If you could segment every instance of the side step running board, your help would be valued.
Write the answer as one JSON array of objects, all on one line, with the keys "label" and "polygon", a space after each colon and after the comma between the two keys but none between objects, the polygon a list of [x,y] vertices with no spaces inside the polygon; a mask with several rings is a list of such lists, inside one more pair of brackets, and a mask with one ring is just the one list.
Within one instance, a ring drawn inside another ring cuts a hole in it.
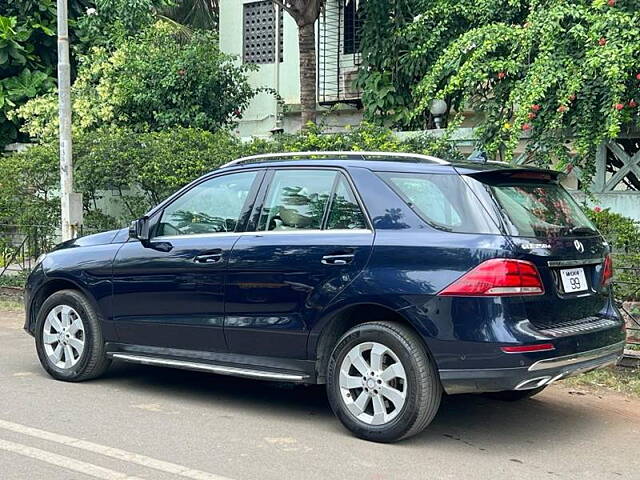
[{"label": "side step running board", "polygon": [[170,367],[181,369],[200,371],[204,371],[218,374],[267,380],[294,382],[302,382],[311,378],[307,375],[299,374],[282,373],[241,367],[226,366],[172,359],[153,357],[145,355],[140,355],[116,352],[108,354],[111,358],[139,364]]}]

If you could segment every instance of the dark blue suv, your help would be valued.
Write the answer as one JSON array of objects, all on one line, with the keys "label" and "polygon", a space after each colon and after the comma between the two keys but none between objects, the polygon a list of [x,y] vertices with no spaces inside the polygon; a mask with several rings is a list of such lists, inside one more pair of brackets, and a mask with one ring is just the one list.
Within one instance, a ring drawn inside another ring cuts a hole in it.
[{"label": "dark blue suv", "polygon": [[611,294],[612,268],[608,245],[558,181],[558,172],[487,162],[451,163],[430,157],[409,154],[318,152],[250,157],[237,160],[189,184],[125,229],[67,241],[40,260],[27,282],[25,329],[34,336],[41,365],[56,379],[71,381],[91,379],[103,373],[112,359],[269,380],[327,385],[329,402],[340,421],[356,435],[373,441],[394,441],[420,432],[436,415],[442,394],[482,392],[510,401],[530,397],[558,379],[615,362],[623,350],[625,331]]}]

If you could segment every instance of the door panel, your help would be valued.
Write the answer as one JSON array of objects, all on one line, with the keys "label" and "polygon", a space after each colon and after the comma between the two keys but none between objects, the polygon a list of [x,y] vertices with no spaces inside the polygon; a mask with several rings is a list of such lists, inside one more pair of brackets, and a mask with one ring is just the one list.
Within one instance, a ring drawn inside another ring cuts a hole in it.
[{"label": "door panel", "polygon": [[[223,234],[218,236],[171,238],[172,251],[165,252],[143,247],[140,242],[129,242],[120,249],[114,263],[114,314],[119,340],[125,343],[173,348],[213,351],[226,351],[226,345],[223,334],[224,302],[224,282],[225,270],[231,248],[238,238],[238,234]],[[219,252],[218,262],[198,262],[197,258],[212,250]]]},{"label": "door panel", "polygon": [[[302,359],[306,358],[306,348],[309,331],[326,305],[355,278],[368,261],[373,241],[373,233],[367,230],[354,231],[325,231],[257,234],[251,236],[246,234],[235,244],[229,261],[226,294],[225,335],[231,352]],[[337,257],[346,263],[327,261],[327,257]]]},{"label": "door panel", "polygon": [[223,330],[224,316],[224,293],[226,269],[232,247],[239,237],[253,205],[253,199],[263,175],[255,170],[220,175],[197,183],[174,200],[160,212],[151,230],[156,233],[147,246],[138,241],[130,241],[121,248],[115,259],[113,269],[114,316],[120,342],[141,345],[207,351],[227,351]]}]

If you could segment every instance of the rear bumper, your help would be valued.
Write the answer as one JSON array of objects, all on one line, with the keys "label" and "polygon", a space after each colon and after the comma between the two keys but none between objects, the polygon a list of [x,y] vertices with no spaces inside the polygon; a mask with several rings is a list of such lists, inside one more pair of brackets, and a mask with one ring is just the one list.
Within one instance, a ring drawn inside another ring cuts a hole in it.
[{"label": "rear bumper", "polygon": [[491,392],[510,390],[524,390],[550,384],[560,379],[586,372],[604,366],[615,364],[622,355],[624,348],[624,341],[595,349],[562,356],[548,358],[537,361],[528,366],[520,367],[489,369],[443,369],[439,371],[441,381],[445,391],[449,394]]}]

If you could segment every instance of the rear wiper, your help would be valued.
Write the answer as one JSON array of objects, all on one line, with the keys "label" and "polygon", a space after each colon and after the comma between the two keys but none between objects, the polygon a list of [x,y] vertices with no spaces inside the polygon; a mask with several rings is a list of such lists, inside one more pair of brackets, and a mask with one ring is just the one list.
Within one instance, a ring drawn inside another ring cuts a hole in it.
[{"label": "rear wiper", "polygon": [[597,235],[598,231],[590,227],[586,226],[576,226],[571,228],[570,228],[568,232],[570,234],[593,234]]}]

